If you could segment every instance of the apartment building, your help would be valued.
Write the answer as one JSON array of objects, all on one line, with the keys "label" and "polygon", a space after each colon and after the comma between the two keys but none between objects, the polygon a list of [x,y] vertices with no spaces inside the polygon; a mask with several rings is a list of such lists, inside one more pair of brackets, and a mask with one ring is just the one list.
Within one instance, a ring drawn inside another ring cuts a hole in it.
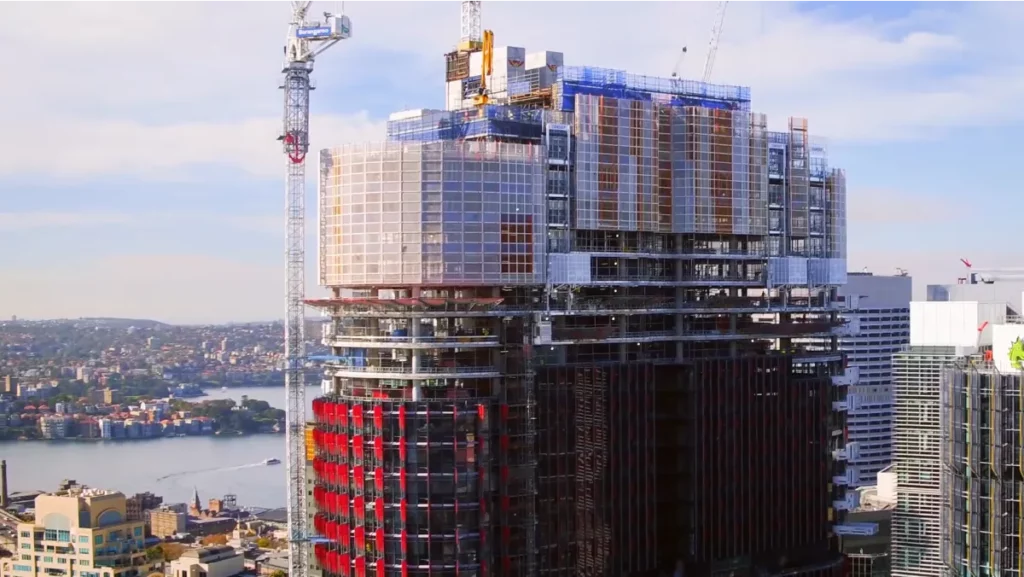
[{"label": "apartment building", "polygon": [[148,574],[151,564],[146,558],[144,521],[128,521],[125,495],[119,492],[88,488],[74,487],[61,493],[39,495],[35,501],[35,521],[31,523],[20,523],[17,528],[17,549],[11,559],[0,559],[0,571],[3,577],[140,577]]}]

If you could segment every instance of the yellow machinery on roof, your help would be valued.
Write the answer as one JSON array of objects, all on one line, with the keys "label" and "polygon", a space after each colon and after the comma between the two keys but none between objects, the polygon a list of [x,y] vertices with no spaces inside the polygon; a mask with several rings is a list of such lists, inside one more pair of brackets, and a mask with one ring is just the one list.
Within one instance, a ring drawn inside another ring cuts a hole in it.
[{"label": "yellow machinery on roof", "polygon": [[488,104],[489,100],[488,89],[488,78],[492,75],[493,69],[494,35],[493,31],[489,30],[483,30],[481,74],[479,90],[474,102],[477,106],[482,106]]}]

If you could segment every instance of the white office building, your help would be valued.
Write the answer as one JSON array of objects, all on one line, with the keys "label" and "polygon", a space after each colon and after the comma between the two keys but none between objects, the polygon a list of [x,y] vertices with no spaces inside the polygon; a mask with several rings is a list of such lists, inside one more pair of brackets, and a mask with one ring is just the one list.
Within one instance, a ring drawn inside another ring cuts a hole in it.
[{"label": "white office building", "polygon": [[943,367],[992,343],[992,331],[979,328],[1005,323],[1007,307],[1005,302],[981,303],[974,301],[911,303],[910,347],[893,357],[893,385],[895,404],[893,459],[897,475],[897,507],[892,518],[891,543],[891,576],[896,577],[936,577],[944,574],[941,545],[943,535],[941,489],[941,376]]},{"label": "white office building", "polygon": [[855,471],[851,477],[859,486],[876,485],[878,472],[890,465],[892,458],[893,401],[892,356],[908,346],[910,338],[910,304],[912,297],[912,279],[905,275],[888,276],[850,272],[846,285],[839,290],[845,307],[843,315],[851,329],[850,335],[839,338],[840,348],[847,356],[849,366],[859,368],[860,380],[849,391],[850,410],[848,416],[849,441],[858,443],[860,450],[858,456],[849,463]]}]

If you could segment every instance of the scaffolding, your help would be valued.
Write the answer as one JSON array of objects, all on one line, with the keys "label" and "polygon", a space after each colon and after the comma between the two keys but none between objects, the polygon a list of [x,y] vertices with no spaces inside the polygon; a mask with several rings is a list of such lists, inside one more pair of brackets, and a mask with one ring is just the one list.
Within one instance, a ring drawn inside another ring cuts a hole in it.
[{"label": "scaffolding", "polygon": [[542,127],[545,116],[543,111],[526,109],[512,106],[488,105],[484,106],[452,111],[440,111],[436,110],[424,111],[413,117],[392,119],[387,122],[387,139],[391,141],[414,142],[429,142],[474,139],[499,139],[510,142],[539,142],[542,134]]},{"label": "scaffolding", "polygon": [[[575,110],[578,96],[590,96],[654,102],[672,107],[699,107],[714,109],[749,111],[751,100],[749,87],[713,84],[696,81],[631,74],[621,70],[584,66],[564,66],[530,69],[514,75],[496,77],[489,87],[491,94],[501,102],[530,106],[545,106],[557,110],[571,112]],[[467,87],[479,82],[479,76],[466,78]]]},{"label": "scaffolding", "polygon": [[942,410],[942,560],[955,576],[990,574],[1005,577],[1021,575],[1024,538],[1024,483],[1020,473],[1024,464],[1024,375],[1020,372],[1002,373],[992,363],[976,358],[961,359],[943,370],[941,394]]}]

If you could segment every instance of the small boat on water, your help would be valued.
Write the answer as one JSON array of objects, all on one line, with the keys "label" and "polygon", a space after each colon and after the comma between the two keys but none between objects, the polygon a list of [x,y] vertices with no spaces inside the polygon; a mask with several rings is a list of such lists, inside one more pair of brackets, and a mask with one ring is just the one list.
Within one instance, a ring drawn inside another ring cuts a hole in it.
[{"label": "small boat on water", "polygon": [[281,463],[280,459],[274,458],[269,458],[264,461],[264,464],[269,466],[272,465],[277,465]]}]

